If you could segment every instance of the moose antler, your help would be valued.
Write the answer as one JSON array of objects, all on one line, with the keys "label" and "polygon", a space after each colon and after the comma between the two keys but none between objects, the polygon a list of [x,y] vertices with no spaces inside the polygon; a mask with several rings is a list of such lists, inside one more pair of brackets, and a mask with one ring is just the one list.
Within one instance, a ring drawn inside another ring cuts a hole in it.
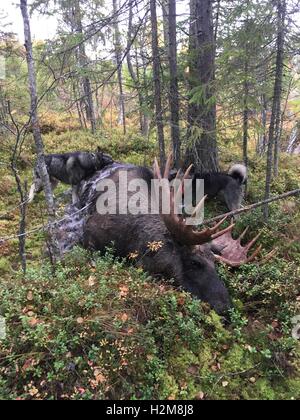
[{"label": "moose antler", "polygon": [[[200,245],[217,239],[227,233],[231,232],[235,225],[233,224],[225,229],[220,231],[218,230],[227,218],[227,216],[212,228],[206,228],[201,231],[195,231],[192,225],[187,225],[185,219],[177,214],[176,209],[176,203],[178,202],[178,198],[182,196],[182,187],[184,180],[188,177],[193,165],[191,165],[184,174],[177,192],[176,193],[174,187],[167,187],[166,184],[162,183],[163,189],[169,188],[163,192],[170,196],[170,214],[160,214],[165,224],[169,231],[176,240],[182,244],[191,246],[196,245]],[[155,159],[154,166],[154,177],[160,180],[164,179],[168,180],[173,157],[170,153],[165,168],[164,175],[162,175],[157,159]],[[206,197],[204,197],[197,206],[191,217],[197,217],[197,215],[203,208]],[[178,180],[179,175],[175,178]]]},{"label": "moose antler", "polygon": [[[244,246],[241,245],[241,241],[245,236],[248,231],[249,227],[247,227],[237,240],[233,239],[231,231],[226,233],[213,241],[213,248],[217,249],[221,254],[221,255],[214,254],[216,260],[224,263],[232,267],[237,267],[248,263],[253,262],[260,252],[263,246],[258,246],[251,256],[248,256],[249,251],[255,244],[261,235],[260,233],[246,245]],[[275,254],[277,250],[273,250],[264,258],[264,262],[270,260]]]}]

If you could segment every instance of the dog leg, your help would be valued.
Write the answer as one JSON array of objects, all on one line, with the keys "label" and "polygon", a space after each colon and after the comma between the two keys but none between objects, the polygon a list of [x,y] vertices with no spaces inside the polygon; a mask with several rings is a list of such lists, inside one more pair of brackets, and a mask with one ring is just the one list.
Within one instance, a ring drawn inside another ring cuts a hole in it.
[{"label": "dog leg", "polygon": [[72,188],[72,204],[74,205],[78,204],[79,200],[78,191],[78,185],[73,185]]},{"label": "dog leg", "polygon": [[34,182],[31,186],[30,191],[28,197],[28,203],[32,203],[33,199],[34,201],[36,187]]},{"label": "dog leg", "polygon": [[53,192],[55,190],[59,183],[59,180],[52,178],[50,178],[51,185],[52,191]]},{"label": "dog leg", "polygon": [[30,191],[28,197],[28,203],[32,203],[32,202],[34,199],[35,195],[39,193],[43,190],[43,186],[41,180],[38,178],[36,178],[33,183],[30,189]]},{"label": "dog leg", "polygon": [[[243,191],[241,185],[239,184],[235,181],[228,183],[224,190],[222,192],[223,197],[227,207],[229,211],[233,211],[238,210],[241,206],[243,198]],[[239,216],[235,216],[235,218],[237,217]]]}]

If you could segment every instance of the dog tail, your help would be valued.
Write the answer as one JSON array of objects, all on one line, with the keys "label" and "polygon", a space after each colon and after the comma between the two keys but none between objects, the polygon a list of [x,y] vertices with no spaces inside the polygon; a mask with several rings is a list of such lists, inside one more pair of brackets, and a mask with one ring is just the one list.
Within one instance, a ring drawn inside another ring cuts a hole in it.
[{"label": "dog tail", "polygon": [[239,181],[241,185],[246,183],[247,179],[247,169],[245,165],[243,164],[236,164],[232,166],[229,171],[229,175],[233,178]]},{"label": "dog tail", "polygon": [[32,202],[34,199],[35,195],[36,187],[35,183],[33,183],[30,189],[30,191],[28,197],[28,203],[32,203]]}]

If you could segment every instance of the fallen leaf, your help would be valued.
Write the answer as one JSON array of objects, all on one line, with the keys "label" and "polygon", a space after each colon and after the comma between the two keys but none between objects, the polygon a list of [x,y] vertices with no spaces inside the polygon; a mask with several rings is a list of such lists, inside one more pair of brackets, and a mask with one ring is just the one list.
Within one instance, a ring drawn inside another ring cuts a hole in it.
[{"label": "fallen leaf", "polygon": [[123,313],[120,317],[120,318],[122,322],[126,322],[128,319],[129,318],[127,314],[125,313]]},{"label": "fallen leaf", "polygon": [[33,294],[32,290],[31,292],[30,290],[27,295],[27,299],[28,301],[32,301],[34,297]]},{"label": "fallen leaf", "polygon": [[94,276],[90,276],[88,280],[88,284],[90,288],[91,287],[95,286],[96,282],[96,277]]},{"label": "fallen leaf", "polygon": [[223,380],[222,385],[224,388],[228,386],[229,384],[229,382],[225,381],[224,382]]},{"label": "fallen leaf", "polygon": [[28,322],[28,324],[32,327],[38,326],[37,325],[41,322],[36,318],[31,318]]},{"label": "fallen leaf", "polygon": [[202,391],[198,393],[195,398],[198,400],[203,400],[205,396],[205,395]]},{"label": "fallen leaf", "polygon": [[187,372],[193,375],[195,375],[199,373],[199,366],[197,365],[190,365],[192,366],[188,367]]},{"label": "fallen leaf", "polygon": [[185,296],[181,296],[177,298],[177,303],[179,306],[183,306],[184,305],[186,301],[186,297]]},{"label": "fallen leaf", "polygon": [[29,393],[32,397],[36,396],[39,392],[37,388],[36,387],[32,387],[31,389],[30,387]]},{"label": "fallen leaf", "polygon": [[127,286],[124,285],[119,287],[120,293],[120,297],[126,297],[128,293],[129,289]]},{"label": "fallen leaf", "polygon": [[98,385],[99,383],[101,384],[105,382],[106,382],[106,377],[102,374],[101,370],[97,369],[95,369],[94,373],[95,379]]},{"label": "fallen leaf", "polygon": [[21,369],[21,370],[23,373],[27,371],[30,368],[34,367],[37,363],[34,359],[30,358],[31,359],[27,359]]}]

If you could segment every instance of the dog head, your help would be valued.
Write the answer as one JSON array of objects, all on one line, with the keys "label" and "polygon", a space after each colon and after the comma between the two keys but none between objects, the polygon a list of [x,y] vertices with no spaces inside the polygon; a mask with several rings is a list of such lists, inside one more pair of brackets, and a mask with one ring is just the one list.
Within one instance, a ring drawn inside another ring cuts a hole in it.
[{"label": "dog head", "polygon": [[92,155],[94,160],[95,168],[96,170],[100,170],[104,167],[109,165],[113,163],[114,161],[111,156],[101,151],[100,147],[98,147],[95,154],[94,152]]}]

